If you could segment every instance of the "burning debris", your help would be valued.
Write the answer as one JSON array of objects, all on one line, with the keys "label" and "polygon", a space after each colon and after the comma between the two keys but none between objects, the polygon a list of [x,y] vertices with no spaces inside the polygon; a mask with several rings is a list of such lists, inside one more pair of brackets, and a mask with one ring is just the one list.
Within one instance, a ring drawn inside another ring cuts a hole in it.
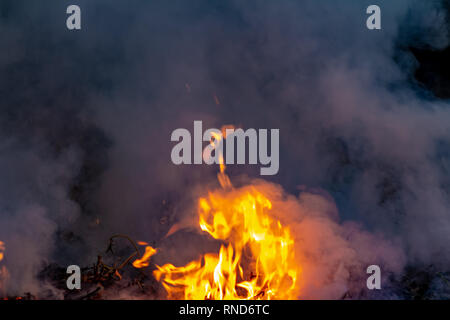
[{"label": "burning debris", "polygon": [[[216,252],[208,252],[182,266],[177,266],[169,262],[162,265],[154,264],[153,277],[164,287],[167,299],[224,299],[228,300],[239,299],[252,300],[297,299],[327,292],[332,296],[340,292],[343,299],[364,297],[365,279],[364,273],[367,266],[374,262],[381,263],[386,274],[385,279],[391,275],[392,271],[401,269],[403,265],[403,254],[400,250],[380,237],[364,232],[356,224],[340,225],[335,221],[333,205],[323,196],[305,193],[298,200],[287,197],[278,189],[263,181],[255,181],[235,189],[225,171],[225,166],[222,159],[218,178],[221,188],[216,190],[210,190],[207,195],[199,198],[197,205],[197,230],[220,243],[220,249]],[[149,267],[151,259],[164,249],[157,249],[144,243],[140,243],[146,247],[145,254],[132,263],[138,269]],[[169,231],[170,236],[180,230],[180,226],[175,225]],[[355,287],[348,286],[349,283],[357,283]]]},{"label": "burning debris", "polygon": [[[182,267],[176,267],[170,263],[157,267],[153,274],[157,280],[161,281],[168,294],[168,299],[212,299],[216,300],[247,299],[296,299],[299,289],[298,278],[301,273],[301,267],[295,259],[294,244],[289,228],[282,225],[281,221],[271,216],[272,202],[254,186],[234,189],[229,178],[225,173],[223,153],[218,152],[220,167],[218,178],[223,190],[209,192],[208,197],[199,198],[198,208],[199,228],[215,239],[227,243],[221,245],[219,253],[207,253],[197,261],[193,261]],[[138,269],[149,266],[148,260],[158,251],[150,246],[146,246],[146,251],[143,257],[132,264]],[[214,135],[210,145],[214,147],[227,136]]]},{"label": "burning debris", "polygon": [[[199,198],[197,208],[198,222],[197,229],[222,243],[218,252],[204,254],[198,259],[178,267],[170,263],[157,266],[152,275],[165,287],[168,299],[214,299],[223,300],[246,299],[296,299],[300,297],[305,283],[302,262],[296,255],[299,245],[296,245],[291,229],[273,209],[270,192],[257,184],[246,185],[240,188],[234,188],[225,170],[223,155],[220,151],[218,154],[220,169],[218,180],[222,188],[218,190],[208,192],[208,196]],[[145,255],[133,262],[135,268],[148,268],[150,258],[160,250],[146,245]],[[220,142],[223,136],[217,135],[210,142],[213,147]],[[323,225],[312,225],[312,229],[322,233]],[[169,235],[180,228],[175,226],[169,230]],[[336,238],[339,242],[344,239]]]},{"label": "burning debris", "polygon": [[[258,163],[262,165],[260,172],[261,175],[274,175],[278,173],[279,169],[279,129],[261,129],[257,130],[252,128],[246,130],[238,129],[231,125],[224,126],[220,129],[213,128],[207,129],[203,134],[203,126],[202,121],[194,121],[193,138],[187,129],[181,128],[176,129],[171,133],[171,142],[178,142],[173,148],[171,154],[171,159],[174,164],[179,165],[202,164],[202,161],[208,165],[215,164],[246,164],[246,155],[248,158],[248,164],[254,165]],[[203,142],[211,142],[205,147],[202,152]],[[248,151],[246,151],[246,140],[248,140]],[[193,159],[191,158],[193,141]],[[226,144],[223,142],[227,136]],[[269,131],[270,133],[270,142],[269,139]]]}]

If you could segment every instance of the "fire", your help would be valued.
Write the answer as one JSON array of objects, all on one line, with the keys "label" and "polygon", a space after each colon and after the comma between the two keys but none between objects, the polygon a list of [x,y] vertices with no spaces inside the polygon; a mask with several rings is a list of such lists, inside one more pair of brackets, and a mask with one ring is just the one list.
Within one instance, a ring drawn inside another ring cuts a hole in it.
[{"label": "fire", "polygon": [[[0,266],[0,297],[5,295],[4,289],[5,291],[6,283],[8,276],[8,271],[5,266]],[[1,241],[0,242],[0,261],[1,263],[4,258],[4,253],[6,249],[5,243]]]},{"label": "fire", "polygon": [[296,298],[297,279],[301,271],[294,260],[293,249],[294,242],[288,228],[282,226],[281,222],[270,217],[271,202],[254,187],[248,187],[241,190],[232,190],[225,193],[221,190],[209,194],[207,198],[200,198],[198,208],[200,229],[210,235],[215,239],[223,241],[228,244],[222,245],[218,254],[207,254],[199,260],[194,261],[183,267],[175,267],[171,263],[157,268],[154,274],[157,280],[161,281],[168,293],[170,298],[197,299],[289,299]]},{"label": "fire", "polygon": [[[223,155],[220,155],[220,171],[217,176],[222,189],[209,192],[207,197],[201,197],[198,201],[198,228],[223,243],[218,253],[208,253],[184,266],[177,267],[170,263],[162,266],[155,265],[157,269],[153,272],[156,279],[161,282],[168,294],[169,299],[199,300],[204,299],[232,300],[239,299],[297,299],[301,269],[294,255],[294,241],[289,228],[285,226],[278,220],[271,216],[272,202],[255,186],[248,186],[235,190],[225,172],[225,166],[223,162]],[[158,251],[150,246],[146,246],[146,253],[132,264],[138,269],[149,265],[149,259]],[[219,138],[215,136],[213,143],[217,143]]]},{"label": "fire", "polygon": [[[218,178],[219,182],[223,189],[224,188],[228,188],[233,187],[229,178],[225,173],[226,166],[225,165],[223,155],[221,152],[219,155],[219,159],[220,171],[218,174]],[[221,139],[226,138],[226,133],[225,133],[227,128],[231,128],[231,126],[225,126],[221,128],[222,134],[222,136],[218,135],[219,134],[212,133],[212,135],[214,139],[210,142],[212,144],[211,145],[215,146],[219,143],[221,143]]]},{"label": "fire", "polygon": [[[150,257],[156,254],[157,250],[151,247],[152,246],[147,246],[144,254],[142,258],[140,259],[138,259],[133,262],[133,266],[136,268],[140,268],[147,267],[149,264],[148,260],[149,262]],[[138,243],[141,244],[145,244],[142,242]]]},{"label": "fire", "polygon": [[3,260],[4,256],[5,246],[4,242],[0,241],[0,263]]}]

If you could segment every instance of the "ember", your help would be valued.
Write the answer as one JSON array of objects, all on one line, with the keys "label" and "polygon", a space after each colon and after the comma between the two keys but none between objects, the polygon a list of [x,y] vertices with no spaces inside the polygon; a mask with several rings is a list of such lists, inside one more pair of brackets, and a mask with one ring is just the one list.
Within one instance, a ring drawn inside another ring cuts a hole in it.
[{"label": "ember", "polygon": [[[0,297],[6,295],[5,291],[6,289],[6,283],[8,276],[8,271],[5,266],[2,266],[0,265]],[[1,241],[0,242],[0,263],[1,263],[4,258],[4,251],[6,250],[5,243]]]},{"label": "ember", "polygon": [[[215,239],[225,242],[221,247],[219,253],[207,253],[199,259],[181,267],[177,267],[169,263],[158,267],[153,273],[156,279],[161,282],[167,292],[170,299],[212,299],[216,300],[249,299],[296,299],[298,292],[298,278],[301,273],[301,268],[295,260],[293,251],[294,241],[288,227],[283,226],[281,222],[270,215],[272,206],[271,201],[255,186],[248,186],[238,189],[233,188],[229,178],[225,173],[225,167],[222,154],[220,154],[220,172],[218,176],[222,189],[209,192],[208,196],[200,198],[198,202],[198,226],[200,230],[207,233]],[[150,246],[146,246],[146,251],[142,258],[132,262],[136,268],[142,268],[149,265],[148,261],[157,251]]]}]

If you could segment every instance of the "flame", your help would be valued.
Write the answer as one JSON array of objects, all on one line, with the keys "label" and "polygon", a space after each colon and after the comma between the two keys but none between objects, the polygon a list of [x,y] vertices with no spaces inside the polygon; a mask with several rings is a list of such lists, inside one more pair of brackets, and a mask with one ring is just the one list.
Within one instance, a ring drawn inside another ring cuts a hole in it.
[{"label": "flame", "polygon": [[[220,148],[219,155],[219,161],[220,171],[218,174],[218,180],[222,188],[228,188],[233,187],[229,178],[225,173],[226,166],[224,162],[224,158],[221,150]],[[213,147],[216,147],[225,137],[226,139],[226,129],[232,127],[230,126],[223,126],[221,130],[223,135],[212,132],[213,139],[210,142]]]},{"label": "flame", "polygon": [[[248,186],[235,190],[225,172],[226,167],[220,154],[220,171],[217,176],[222,189],[209,192],[208,197],[201,197],[198,201],[198,225],[201,230],[223,243],[218,253],[208,253],[184,266],[177,267],[169,263],[162,266],[156,265],[156,269],[153,273],[156,279],[161,282],[168,294],[168,299],[191,299],[195,300],[208,299],[228,300],[243,299],[294,299],[298,297],[301,268],[294,256],[294,241],[289,228],[271,216],[272,202],[255,186]],[[136,268],[148,267],[150,257],[158,251],[147,245],[145,255],[133,263]],[[224,136],[215,134],[210,144],[218,143]]]},{"label": "flame", "polygon": [[220,101],[217,95],[214,93],[213,97],[216,105],[220,105]]},{"label": "flame", "polygon": [[[150,257],[157,253],[157,250],[151,247],[152,246],[147,246],[145,250],[145,252],[142,258],[136,260],[132,263],[135,268],[143,268],[148,266]],[[145,244],[145,242],[140,242],[141,244]]]},{"label": "flame", "polygon": [[[8,278],[9,274],[7,268],[6,270],[6,266],[0,266],[0,297],[3,296],[5,296],[6,293],[4,291],[6,288],[6,282]],[[6,249],[5,243],[1,241],[0,242],[0,261],[1,263],[4,258],[4,253]]]},{"label": "flame", "polygon": [[230,125],[224,125],[221,127],[221,131],[224,138],[226,139],[227,137],[227,131],[225,130],[229,129],[233,129],[233,131],[236,127],[234,125],[228,124]]},{"label": "flame", "polygon": [[5,246],[4,242],[0,241],[0,263],[3,260],[4,256]]},{"label": "flame", "polygon": [[219,254],[205,254],[201,259],[194,261],[183,267],[176,267],[171,264],[167,264],[154,271],[155,278],[162,283],[171,298],[194,299],[224,299],[228,300],[239,299],[296,299],[297,279],[301,271],[294,260],[293,249],[294,241],[290,234],[289,228],[283,227],[280,221],[271,218],[269,214],[272,205],[270,201],[254,187],[224,193],[220,190],[209,194],[208,198],[200,198],[198,208],[200,229],[214,238],[229,243],[221,246]]}]

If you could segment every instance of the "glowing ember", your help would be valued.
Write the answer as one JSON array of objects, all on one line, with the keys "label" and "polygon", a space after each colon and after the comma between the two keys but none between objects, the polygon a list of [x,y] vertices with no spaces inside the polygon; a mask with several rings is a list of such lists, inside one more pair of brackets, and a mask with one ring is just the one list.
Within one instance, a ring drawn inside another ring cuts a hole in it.
[{"label": "glowing ember", "polygon": [[[150,257],[154,255],[154,254],[158,251],[150,246],[147,246],[144,254],[142,258],[140,259],[138,259],[133,262],[133,266],[136,268],[140,268],[147,267],[149,264],[148,260],[149,262]],[[141,241],[140,245],[142,243]]]},{"label": "glowing ember", "polygon": [[[168,294],[169,299],[283,299],[296,299],[298,295],[298,279],[301,273],[301,269],[294,257],[294,241],[288,227],[283,226],[281,222],[271,217],[272,202],[254,186],[249,186],[234,190],[229,179],[225,172],[225,167],[222,161],[218,175],[219,181],[223,189],[209,192],[208,196],[199,199],[198,204],[199,228],[214,238],[224,242],[218,253],[207,253],[198,260],[193,261],[182,267],[177,267],[171,264],[156,267],[154,274],[155,278],[162,283]],[[156,249],[148,245],[142,258],[132,264],[137,268],[147,267],[149,258],[156,253]]]},{"label": "glowing ember", "polygon": [[[8,271],[5,266],[0,266],[0,297],[5,295],[6,294],[4,291],[6,288],[6,283],[8,276]],[[5,244],[4,242],[0,241],[0,263],[4,258],[4,253],[6,249]]]}]

